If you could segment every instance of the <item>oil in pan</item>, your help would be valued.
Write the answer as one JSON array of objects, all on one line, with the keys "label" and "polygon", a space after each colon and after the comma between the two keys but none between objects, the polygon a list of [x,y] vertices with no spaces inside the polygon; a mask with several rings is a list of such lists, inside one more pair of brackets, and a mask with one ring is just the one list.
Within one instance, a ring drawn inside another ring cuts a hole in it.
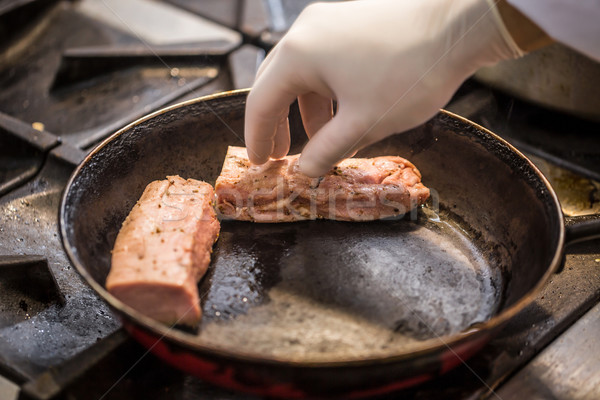
[{"label": "oil in pan", "polygon": [[312,361],[377,357],[393,351],[406,350],[423,340],[460,332],[475,323],[487,320],[499,307],[502,289],[502,274],[497,266],[490,265],[478,249],[468,229],[451,212],[420,208],[416,222],[407,219],[365,222],[311,221],[280,224],[256,224],[232,221],[224,221],[209,274],[201,285],[204,314],[197,338],[203,344],[225,348],[234,347],[243,352],[301,361]]}]

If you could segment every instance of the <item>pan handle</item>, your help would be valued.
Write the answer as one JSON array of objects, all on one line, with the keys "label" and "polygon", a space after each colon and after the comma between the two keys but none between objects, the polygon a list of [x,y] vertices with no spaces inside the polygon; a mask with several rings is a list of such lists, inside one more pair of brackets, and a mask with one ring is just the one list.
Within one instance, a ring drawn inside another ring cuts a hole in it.
[{"label": "pan handle", "polygon": [[593,214],[595,215],[590,215],[571,217],[565,217],[566,237],[566,243],[567,245],[583,241],[600,238],[600,214]]}]

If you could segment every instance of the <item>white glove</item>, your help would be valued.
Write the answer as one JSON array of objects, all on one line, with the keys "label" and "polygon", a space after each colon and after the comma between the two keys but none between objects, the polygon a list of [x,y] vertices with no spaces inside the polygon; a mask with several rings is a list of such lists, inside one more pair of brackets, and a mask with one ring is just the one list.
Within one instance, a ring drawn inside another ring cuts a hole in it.
[{"label": "white glove", "polygon": [[595,60],[600,62],[600,0],[579,0],[575,1],[565,0],[508,0],[509,3],[533,21],[554,39],[582,53]]},{"label": "white glove", "polygon": [[[317,3],[306,8],[279,43],[275,46],[259,69],[254,86],[246,101],[245,139],[250,160],[256,164],[263,164],[270,158],[282,158],[289,150],[289,127],[287,120],[289,105],[298,97],[303,124],[310,138],[300,157],[300,170],[311,178],[324,174],[338,161],[353,154],[359,149],[393,134],[413,128],[434,116],[450,99],[461,83],[480,67],[522,55],[503,24],[492,0],[364,0],[338,3]],[[332,99],[338,100],[338,111],[332,119]]]}]

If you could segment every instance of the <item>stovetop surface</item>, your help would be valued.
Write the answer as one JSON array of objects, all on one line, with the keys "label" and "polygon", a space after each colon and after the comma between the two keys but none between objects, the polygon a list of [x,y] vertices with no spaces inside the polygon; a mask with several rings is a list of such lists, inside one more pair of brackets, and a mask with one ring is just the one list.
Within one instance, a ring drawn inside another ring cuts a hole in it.
[{"label": "stovetop surface", "polygon": [[[179,0],[166,2],[190,14],[181,23],[197,24],[210,33],[207,39],[194,43],[154,45],[128,27],[136,26],[136,15],[122,14],[129,23],[120,29],[111,21],[93,19],[85,8],[86,2],[35,0],[13,8],[0,2],[1,27],[19,23],[0,53],[0,288],[0,378],[0,396],[9,393],[27,398],[183,398],[248,399],[252,397],[219,389],[165,365],[128,337],[111,311],[81,279],[64,254],[58,231],[57,215],[61,194],[74,167],[97,142],[124,125],[155,109],[201,95],[250,86],[258,63],[308,1],[215,0],[202,2]],[[484,350],[459,368],[432,382],[384,398],[442,398],[457,399],[497,396],[495,389],[595,305],[600,297],[600,242],[592,241],[570,246],[563,271],[556,275],[532,305],[515,318]],[[469,79],[447,107],[501,135],[531,157],[556,187],[566,215],[598,214],[600,207],[600,148],[597,137],[600,125],[522,102]]]}]

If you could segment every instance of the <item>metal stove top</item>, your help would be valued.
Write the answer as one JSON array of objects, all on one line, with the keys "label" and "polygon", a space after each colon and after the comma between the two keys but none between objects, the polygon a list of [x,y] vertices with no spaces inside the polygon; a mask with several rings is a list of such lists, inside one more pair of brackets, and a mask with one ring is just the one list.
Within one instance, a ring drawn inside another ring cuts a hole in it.
[{"label": "metal stove top", "polygon": [[[219,389],[165,365],[129,338],[108,308],[78,276],[63,251],[58,235],[57,216],[61,192],[75,166],[96,143],[127,123],[164,106],[206,94],[250,86],[258,64],[309,1],[275,0],[171,0],[163,3],[140,0],[116,1],[21,0],[0,2],[0,142],[0,398],[132,399],[136,398],[241,399],[255,398]],[[383,398],[522,398],[522,392],[531,397],[578,397],[577,385],[555,388],[551,383],[583,375],[588,398],[600,397],[598,342],[584,333],[597,331],[600,293],[600,242],[594,241],[570,246],[563,271],[555,276],[534,304],[527,308],[473,359],[439,379]],[[600,210],[600,125],[522,102],[470,80],[464,84],[447,108],[493,130],[531,156],[556,188],[567,216],[597,215]],[[580,349],[574,363],[560,363],[565,345]],[[583,363],[596,374],[572,373]],[[189,31],[202,32],[190,38]]]}]

